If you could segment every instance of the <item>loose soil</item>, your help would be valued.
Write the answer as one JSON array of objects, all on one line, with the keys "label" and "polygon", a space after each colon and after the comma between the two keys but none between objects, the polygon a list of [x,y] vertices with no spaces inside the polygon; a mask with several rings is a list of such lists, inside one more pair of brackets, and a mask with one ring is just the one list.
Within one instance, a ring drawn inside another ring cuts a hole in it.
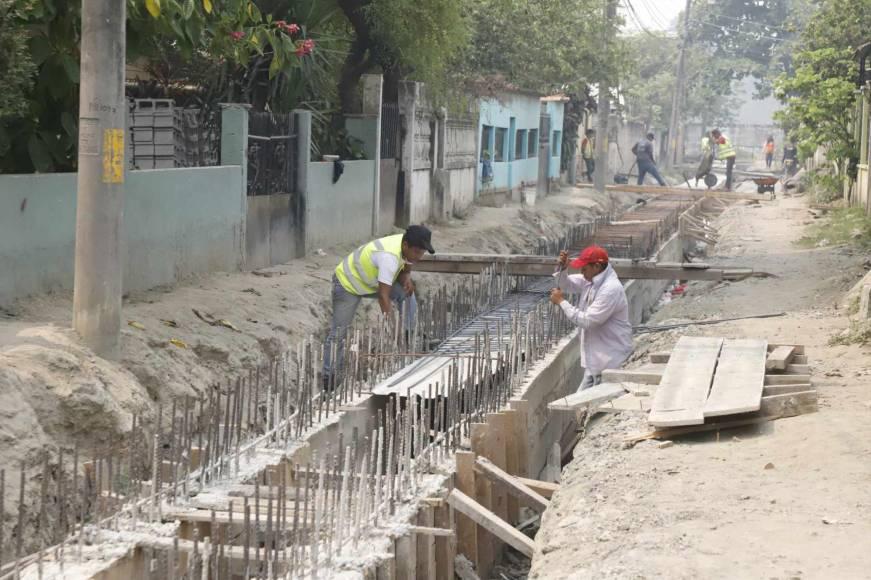
[{"label": "loose soil", "polygon": [[[6,494],[9,499],[18,497],[17,471],[22,462],[38,466],[45,451],[56,457],[58,447],[78,445],[86,456],[130,429],[134,412],[147,423],[152,420],[159,403],[168,404],[175,397],[201,394],[214,384],[240,375],[267,359],[282,354],[306,336],[324,337],[330,321],[330,280],[334,266],[354,248],[350,245],[314,250],[310,256],[254,273],[220,273],[189,280],[176,286],[134,293],[124,298],[123,316],[121,361],[109,362],[94,355],[70,328],[72,297],[70,293],[32,297],[0,311],[0,464],[7,469]],[[443,252],[529,253],[542,237],[555,239],[564,233],[567,225],[606,213],[634,201],[637,196],[623,195],[597,196],[590,191],[565,188],[562,193],[540,200],[536,207],[473,207],[466,218],[446,224],[432,224],[434,247]],[[435,275],[416,275],[421,293],[439,280]],[[14,522],[14,501],[5,502],[7,538]],[[374,316],[377,306],[374,301],[365,301],[357,316]],[[231,326],[212,326],[197,316],[194,309],[207,318],[229,321]],[[30,482],[40,477],[32,472]]]},{"label": "loose soil", "polygon": [[820,394],[820,412],[741,429],[683,437],[664,449],[652,440],[624,449],[622,438],[649,430],[644,414],[598,415],[588,427],[588,436],[575,448],[573,461],[563,470],[562,485],[544,516],[529,577],[535,579],[640,578],[821,579],[857,580],[871,576],[871,345],[829,346],[829,340],[849,326],[845,295],[871,265],[866,254],[846,246],[803,249],[797,245],[811,219],[803,198],[786,198],[759,205],[739,204],[730,208],[716,221],[723,238],[707,260],[714,264],[750,266],[778,276],[731,283],[691,283],[685,295],[663,306],[649,323],[721,318],[784,311],[783,317],[695,327],[637,337],[634,366],[641,363],[648,352],[669,350],[681,334],[733,337],[761,337],[774,343],[805,344],[814,383]]}]

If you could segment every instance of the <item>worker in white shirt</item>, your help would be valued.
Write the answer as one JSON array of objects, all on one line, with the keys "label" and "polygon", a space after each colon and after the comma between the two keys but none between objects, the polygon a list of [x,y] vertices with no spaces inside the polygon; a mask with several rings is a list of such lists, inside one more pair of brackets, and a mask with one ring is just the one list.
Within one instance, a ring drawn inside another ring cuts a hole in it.
[{"label": "worker in white shirt", "polygon": [[[580,270],[580,274],[562,275],[569,263],[567,251],[561,251],[559,258],[559,271],[556,275],[558,287],[553,289],[550,296],[551,302],[560,306],[567,317],[580,328],[581,363],[584,368],[584,376],[579,388],[579,392],[600,383],[602,371],[619,368],[633,351],[632,332],[627,299],[624,288],[609,261],[607,251],[595,244],[583,250],[577,259],[571,261],[571,267]],[[576,308],[564,298],[563,291],[581,296],[579,304]]]}]

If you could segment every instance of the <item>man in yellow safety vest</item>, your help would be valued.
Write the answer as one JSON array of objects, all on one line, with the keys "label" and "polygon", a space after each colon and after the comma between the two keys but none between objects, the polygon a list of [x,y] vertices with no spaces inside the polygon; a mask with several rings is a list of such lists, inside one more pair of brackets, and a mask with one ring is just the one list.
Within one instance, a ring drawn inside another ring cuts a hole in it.
[{"label": "man in yellow safety vest", "polygon": [[730,139],[726,136],[718,129],[713,129],[711,132],[712,142],[717,145],[716,150],[716,158],[726,160],[726,170],[725,191],[731,191],[732,183],[732,175],[737,153]]},{"label": "man in yellow safety vest", "polygon": [[[332,319],[330,331],[325,343],[323,363],[323,376],[325,388],[334,383],[333,374],[340,372],[342,363],[341,354],[345,337],[361,299],[366,298],[377,298],[382,313],[390,316],[393,312],[393,302],[404,309],[406,329],[412,327],[416,311],[415,286],[411,278],[411,266],[422,258],[425,252],[435,253],[431,243],[431,231],[423,225],[412,225],[407,228],[404,234],[393,235],[374,240],[359,247],[345,258],[335,269],[332,279]],[[336,360],[332,359],[334,344]]]}]

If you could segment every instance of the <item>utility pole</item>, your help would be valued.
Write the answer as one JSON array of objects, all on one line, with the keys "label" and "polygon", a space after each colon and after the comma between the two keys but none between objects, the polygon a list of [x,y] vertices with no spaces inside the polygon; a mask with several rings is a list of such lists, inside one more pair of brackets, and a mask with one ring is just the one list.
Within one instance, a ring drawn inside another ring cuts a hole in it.
[{"label": "utility pole", "polygon": [[82,0],[81,71],[79,124],[75,266],[73,313],[73,327],[97,355],[110,359],[119,358],[122,296],[122,238],[125,161],[126,104],[124,92],[125,68],[126,0]]},{"label": "utility pole", "polygon": [[682,33],[679,48],[679,54],[676,73],[676,81],[668,133],[667,155],[665,159],[667,167],[671,167],[683,161],[681,153],[680,141],[681,137],[681,116],[686,83],[685,68],[686,50],[689,38],[689,22],[692,0],[686,0]]},{"label": "utility pole", "polygon": [[[594,186],[596,192],[605,193],[606,175],[608,171],[608,125],[610,113],[610,90],[607,70],[603,70],[599,81],[597,111],[597,127],[595,145],[595,157]],[[608,47],[610,36],[613,32],[613,24],[616,13],[616,0],[604,0],[603,7],[603,16],[604,24],[603,28],[602,51],[606,62],[608,58]],[[603,68],[607,69],[607,64]]]}]

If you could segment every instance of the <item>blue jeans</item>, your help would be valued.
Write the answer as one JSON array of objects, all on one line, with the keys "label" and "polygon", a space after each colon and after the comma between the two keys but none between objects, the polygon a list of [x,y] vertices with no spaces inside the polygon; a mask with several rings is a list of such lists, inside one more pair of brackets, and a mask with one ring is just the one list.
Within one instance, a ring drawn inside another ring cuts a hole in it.
[{"label": "blue jeans", "polygon": [[637,185],[643,185],[644,179],[648,173],[655,179],[656,179],[660,186],[665,186],[666,184],[659,172],[655,163],[648,161],[638,161],[638,168],[639,171]]},{"label": "blue jeans", "polygon": [[[332,318],[330,331],[324,345],[323,376],[328,377],[334,372],[341,372],[343,362],[342,358],[345,336],[353,320],[357,307],[362,299],[377,299],[377,294],[357,295],[348,292],[334,274],[332,278]],[[413,330],[417,307],[415,295],[407,296],[403,287],[399,282],[395,282],[392,287],[390,297],[397,307],[402,310],[405,321],[405,329]],[[336,343],[336,358],[335,365],[331,364],[333,342]]]}]

